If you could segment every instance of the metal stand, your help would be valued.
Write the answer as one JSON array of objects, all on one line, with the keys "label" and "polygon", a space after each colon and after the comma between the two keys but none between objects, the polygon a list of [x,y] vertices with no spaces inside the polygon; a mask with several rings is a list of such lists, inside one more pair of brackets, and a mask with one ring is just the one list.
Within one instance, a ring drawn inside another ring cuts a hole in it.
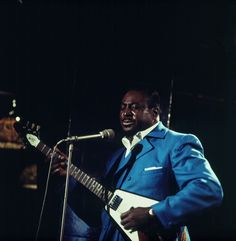
[{"label": "metal stand", "polygon": [[69,146],[69,153],[67,161],[67,168],[66,177],[65,186],[64,197],[63,204],[62,217],[61,221],[60,236],[60,241],[63,241],[64,233],[64,228],[66,212],[67,201],[68,197],[68,193],[69,181],[70,173],[69,173],[72,160],[72,155],[74,147],[73,143],[71,142]]}]

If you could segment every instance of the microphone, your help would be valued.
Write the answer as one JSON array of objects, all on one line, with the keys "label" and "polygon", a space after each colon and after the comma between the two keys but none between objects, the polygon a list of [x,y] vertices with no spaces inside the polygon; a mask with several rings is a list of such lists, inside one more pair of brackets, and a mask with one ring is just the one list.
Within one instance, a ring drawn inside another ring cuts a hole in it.
[{"label": "microphone", "polygon": [[66,141],[77,141],[89,139],[113,139],[115,137],[115,133],[113,129],[106,129],[104,130],[99,132],[99,134],[88,135],[82,136],[72,136],[65,139],[63,140]]}]

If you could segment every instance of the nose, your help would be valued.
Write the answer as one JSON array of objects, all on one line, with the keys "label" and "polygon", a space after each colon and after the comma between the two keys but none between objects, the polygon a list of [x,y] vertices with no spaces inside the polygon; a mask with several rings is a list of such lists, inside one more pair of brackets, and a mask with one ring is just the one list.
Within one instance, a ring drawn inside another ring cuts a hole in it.
[{"label": "nose", "polygon": [[130,108],[128,107],[127,107],[121,111],[121,115],[126,116],[131,116],[133,114]]}]

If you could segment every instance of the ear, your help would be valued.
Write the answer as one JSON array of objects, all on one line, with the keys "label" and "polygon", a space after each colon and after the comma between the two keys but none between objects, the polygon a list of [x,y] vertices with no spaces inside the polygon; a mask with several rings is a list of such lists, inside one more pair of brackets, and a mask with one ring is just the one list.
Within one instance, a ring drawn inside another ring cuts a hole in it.
[{"label": "ear", "polygon": [[153,114],[155,118],[159,115],[159,109],[155,107],[153,107],[152,110]]}]

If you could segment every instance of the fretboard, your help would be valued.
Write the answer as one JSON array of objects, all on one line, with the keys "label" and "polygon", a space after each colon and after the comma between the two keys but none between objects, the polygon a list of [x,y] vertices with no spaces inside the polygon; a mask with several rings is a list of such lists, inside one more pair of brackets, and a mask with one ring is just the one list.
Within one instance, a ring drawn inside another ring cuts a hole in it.
[{"label": "fretboard", "polygon": [[[107,204],[112,197],[113,195],[113,193],[105,188],[103,185],[98,182],[92,177],[91,177],[84,172],[73,164],[71,164],[69,170],[70,175],[74,178],[80,183],[88,189],[93,193],[101,200],[106,204]],[[38,150],[44,154],[49,158],[51,158],[53,151],[52,149],[40,141],[38,145],[36,147]],[[61,155],[56,152],[56,153],[54,153],[54,159],[60,158],[58,157]]]}]

